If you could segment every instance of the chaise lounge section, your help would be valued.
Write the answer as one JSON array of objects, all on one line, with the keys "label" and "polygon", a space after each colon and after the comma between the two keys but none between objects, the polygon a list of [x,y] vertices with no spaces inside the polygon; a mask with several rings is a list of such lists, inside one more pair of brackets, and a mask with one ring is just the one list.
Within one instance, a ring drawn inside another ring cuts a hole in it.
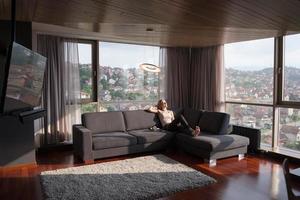
[{"label": "chaise lounge section", "polygon": [[[235,134],[231,134],[228,132],[230,116],[229,114],[225,113],[216,112],[200,111],[189,109],[189,113],[194,117],[192,121],[196,122],[194,126],[197,124],[201,129],[201,134],[196,137],[191,137],[187,135],[179,132],[176,136],[176,142],[179,147],[185,151],[203,158],[212,166],[216,165],[216,159],[223,158],[238,155],[239,159],[243,159],[246,152],[247,154],[247,147],[249,144],[249,138]],[[183,112],[186,113],[186,111]]]}]

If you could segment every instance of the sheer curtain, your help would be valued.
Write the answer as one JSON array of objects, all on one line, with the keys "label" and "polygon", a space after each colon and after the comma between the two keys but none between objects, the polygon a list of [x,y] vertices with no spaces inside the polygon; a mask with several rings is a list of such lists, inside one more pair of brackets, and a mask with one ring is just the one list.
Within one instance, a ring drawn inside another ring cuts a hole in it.
[{"label": "sheer curtain", "polygon": [[166,93],[167,85],[167,80],[166,78],[168,73],[167,62],[167,49],[165,48],[160,48],[159,55],[159,66],[161,70],[160,74],[159,75],[159,81],[160,79],[159,86],[159,93],[160,91],[159,98],[162,99],[167,99],[167,91]]},{"label": "sheer curtain", "polygon": [[215,64],[216,70],[216,77],[215,82],[216,80],[216,100],[215,111],[224,112],[225,112],[225,75],[224,56],[224,45],[221,45],[217,47],[216,58],[216,66]]},{"label": "sheer curtain", "polygon": [[44,138],[42,141],[45,145],[50,144],[56,144],[60,142],[72,140],[72,125],[76,123],[80,122],[80,107],[79,103],[80,99],[79,65],[78,50],[78,45],[76,41],[59,37],[46,35],[37,35],[37,49],[39,53],[47,57],[47,66],[45,75],[42,106],[47,109],[47,115],[44,121]]}]

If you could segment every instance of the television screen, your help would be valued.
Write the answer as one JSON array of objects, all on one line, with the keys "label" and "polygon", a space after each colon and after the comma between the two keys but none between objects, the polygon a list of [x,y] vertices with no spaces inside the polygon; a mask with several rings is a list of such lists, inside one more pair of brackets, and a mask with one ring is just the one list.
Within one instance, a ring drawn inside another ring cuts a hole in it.
[{"label": "television screen", "polygon": [[30,50],[21,45],[14,42],[12,48],[7,84],[5,100],[4,105],[4,112],[7,112],[22,109],[35,107],[40,105],[40,103],[42,92],[43,82],[46,63],[46,58],[37,53]]}]

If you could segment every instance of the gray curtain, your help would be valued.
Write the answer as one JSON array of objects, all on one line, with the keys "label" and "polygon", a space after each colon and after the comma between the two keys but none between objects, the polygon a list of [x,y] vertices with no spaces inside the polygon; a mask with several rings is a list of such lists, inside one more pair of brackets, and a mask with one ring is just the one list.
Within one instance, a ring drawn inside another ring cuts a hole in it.
[{"label": "gray curtain", "polygon": [[196,48],[192,48],[191,51],[190,79],[190,107],[197,109],[201,109],[211,111],[223,111],[223,107],[224,103],[223,98],[224,94],[223,73],[223,46],[211,46],[213,47]]},{"label": "gray curtain", "polygon": [[80,107],[79,103],[80,99],[79,65],[78,54],[78,46],[76,41],[59,37],[46,35],[37,35],[37,51],[41,54],[47,57],[47,65],[44,82],[43,99],[43,107],[47,109],[47,115],[44,121],[45,134],[47,135],[43,141],[47,144],[53,144],[65,141],[69,141],[72,140],[72,124],[78,123],[80,120]]},{"label": "gray curtain", "polygon": [[190,107],[196,109],[214,111],[224,111],[224,80],[223,73],[224,75],[223,58],[223,46],[211,46],[213,47],[193,48],[161,48],[160,61],[162,62],[159,64],[165,66],[166,74],[166,92],[165,96],[168,102],[171,107]]},{"label": "gray curtain", "polygon": [[187,107],[189,102],[189,97],[188,99],[189,91],[189,76],[190,48],[173,48],[169,47],[167,48],[162,48],[165,50],[161,50],[161,56],[165,56],[166,75],[166,92],[165,96],[168,103],[170,107]]}]

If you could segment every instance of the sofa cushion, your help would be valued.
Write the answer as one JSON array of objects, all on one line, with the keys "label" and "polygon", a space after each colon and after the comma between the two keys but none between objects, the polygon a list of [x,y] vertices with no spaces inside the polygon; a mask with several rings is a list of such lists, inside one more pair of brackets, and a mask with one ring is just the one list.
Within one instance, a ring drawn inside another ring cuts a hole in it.
[{"label": "sofa cushion", "polygon": [[84,126],[89,129],[93,134],[98,133],[117,132],[117,131],[124,132],[125,130],[125,125],[123,116],[122,112],[114,111],[116,112],[104,112],[86,113],[82,115],[82,120],[83,126]]},{"label": "sofa cushion", "polygon": [[201,129],[201,131],[206,131],[215,134],[227,134],[228,127],[229,123],[230,115],[226,113],[214,112],[203,112],[203,113],[199,121],[199,125]]},{"label": "sofa cushion", "polygon": [[177,141],[180,142],[193,146],[193,147],[203,149],[209,151],[209,152],[214,151],[221,151],[226,150],[233,149],[249,145],[249,139],[246,137],[241,136],[232,134],[230,135],[214,135],[201,132],[200,136],[193,137],[182,133],[177,134]]},{"label": "sofa cushion", "polygon": [[136,110],[134,111],[125,111],[123,112],[125,120],[126,125],[126,129],[128,130],[147,129],[155,125],[157,125],[159,124],[159,120],[156,114],[147,111],[141,110]]},{"label": "sofa cushion", "polygon": [[147,129],[143,129],[145,130],[137,130],[131,131],[128,133],[134,136],[138,138],[137,139],[138,144],[152,143],[155,142],[169,140],[173,138],[175,134],[171,132],[162,130],[160,131],[151,131]]},{"label": "sofa cushion", "polygon": [[137,143],[137,138],[129,134],[122,132],[110,132],[112,133],[107,133],[95,134],[92,136],[93,148],[95,150],[105,149],[108,148],[113,148],[127,146],[136,145]]},{"label": "sofa cushion", "polygon": [[184,108],[183,115],[185,119],[186,119],[188,123],[193,129],[198,125],[200,117],[202,116],[202,111],[197,110],[189,108]]}]

